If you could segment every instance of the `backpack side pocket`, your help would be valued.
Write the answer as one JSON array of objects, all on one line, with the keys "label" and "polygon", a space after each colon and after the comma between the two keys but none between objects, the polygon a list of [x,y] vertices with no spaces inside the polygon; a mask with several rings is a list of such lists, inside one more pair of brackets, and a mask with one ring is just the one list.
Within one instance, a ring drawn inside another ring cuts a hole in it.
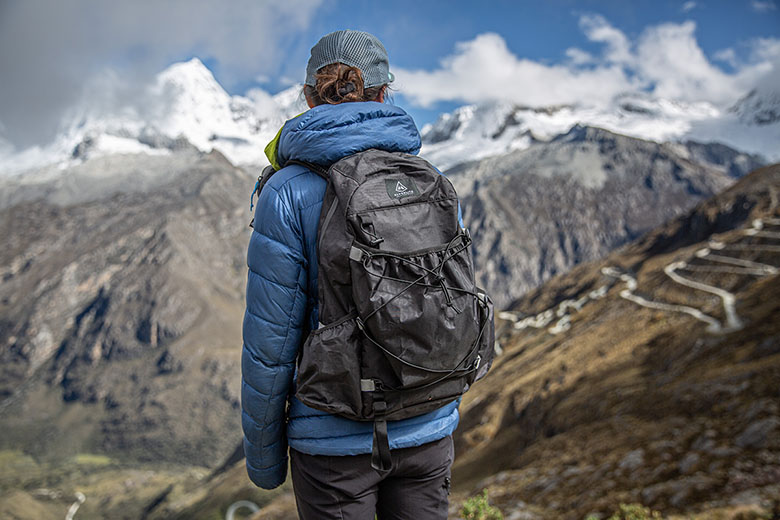
[{"label": "backpack side pocket", "polygon": [[298,369],[296,397],[306,405],[316,409],[358,420],[362,419],[362,397],[360,389],[360,373],[362,336],[356,324],[356,314],[352,313],[336,322],[312,331],[303,346]]}]

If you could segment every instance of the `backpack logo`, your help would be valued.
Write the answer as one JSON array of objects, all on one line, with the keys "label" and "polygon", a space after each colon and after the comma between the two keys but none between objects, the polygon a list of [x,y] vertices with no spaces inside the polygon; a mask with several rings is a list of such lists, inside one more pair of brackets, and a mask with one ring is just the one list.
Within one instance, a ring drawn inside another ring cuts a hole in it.
[{"label": "backpack logo", "polygon": [[421,195],[413,179],[409,178],[405,178],[403,179],[386,179],[385,182],[388,196],[393,199],[403,199],[401,198],[417,195]]}]

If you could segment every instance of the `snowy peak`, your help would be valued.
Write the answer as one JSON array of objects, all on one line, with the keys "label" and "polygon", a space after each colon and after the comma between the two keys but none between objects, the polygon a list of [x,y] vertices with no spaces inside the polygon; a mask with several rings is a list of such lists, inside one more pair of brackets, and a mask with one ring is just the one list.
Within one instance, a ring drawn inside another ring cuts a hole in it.
[{"label": "snowy peak", "polygon": [[202,92],[209,92],[213,94],[221,94],[225,92],[214,77],[212,73],[203,63],[199,58],[192,58],[191,60],[172,64],[157,76],[158,83],[177,86],[183,91],[191,91],[195,93]]},{"label": "snowy peak", "polygon": [[505,154],[515,150],[527,148],[539,141],[548,141],[559,136],[566,139],[585,138],[585,133],[595,131],[592,127],[602,128],[615,133],[657,142],[681,142],[685,141],[718,142],[772,159],[780,159],[780,95],[774,87],[749,93],[733,110],[725,112],[706,102],[683,102],[659,98],[640,93],[618,95],[606,106],[569,105],[548,107],[531,107],[500,103],[465,106],[442,116],[434,123],[423,128],[423,156],[443,169],[449,169],[457,164]]},{"label": "snowy peak", "polygon": [[748,125],[756,125],[760,126],[780,123],[780,92],[774,91],[761,91],[758,89],[753,89],[733,106],[730,111],[736,114],[742,122]]},{"label": "snowy peak", "polygon": [[[215,148],[237,165],[261,165],[265,163],[264,147],[284,122],[308,109],[298,84],[274,95],[255,87],[241,96],[228,94],[201,60],[194,58],[185,62],[172,64],[145,86],[130,89],[123,79],[109,73],[87,90],[82,103],[70,111],[56,140],[45,146],[16,151],[0,139],[0,173],[6,175],[56,163],[63,168],[96,156],[125,153],[165,154],[190,144],[205,153]],[[640,93],[618,95],[604,106],[574,105],[529,107],[502,101],[463,106],[422,128],[423,147],[421,154],[442,169],[449,169],[458,164],[506,154],[566,134],[576,125],[601,128],[624,135],[659,142],[720,142],[748,152],[761,154],[772,160],[780,159],[780,92],[773,82],[766,82],[750,92],[727,112],[705,102],[689,103],[659,98]]]},{"label": "snowy peak", "polygon": [[480,105],[467,105],[459,108],[451,113],[441,115],[435,123],[427,125],[421,131],[423,142],[429,144],[434,144],[454,139],[478,138],[495,138],[505,124],[514,114],[516,107],[510,103],[504,102],[494,102]]},{"label": "snowy peak", "polygon": [[[245,137],[246,132],[251,132],[251,128],[241,128],[241,121],[251,124],[251,111],[239,100],[233,104],[229,94],[219,85],[211,72],[195,57],[189,62],[174,64],[160,74],[151,92],[154,97],[168,101],[162,104],[153,124],[164,134],[173,137],[184,135],[198,148],[204,150],[210,149],[213,137]],[[236,117],[237,113],[244,112],[243,117]]]},{"label": "snowy peak", "polygon": [[221,86],[212,73],[197,57],[186,62],[175,63],[158,74],[148,85],[134,90],[132,96],[127,96],[123,81],[110,73],[91,88],[101,99],[86,94],[82,103],[70,110],[62,125],[63,130],[55,141],[46,146],[17,151],[0,146],[0,173],[9,174],[53,164],[65,168],[97,156],[130,153],[163,154],[192,146],[204,152],[217,149],[236,165],[260,165],[265,163],[264,148],[285,121],[307,109],[298,84],[273,96],[261,89],[252,89],[243,96],[232,96]]}]

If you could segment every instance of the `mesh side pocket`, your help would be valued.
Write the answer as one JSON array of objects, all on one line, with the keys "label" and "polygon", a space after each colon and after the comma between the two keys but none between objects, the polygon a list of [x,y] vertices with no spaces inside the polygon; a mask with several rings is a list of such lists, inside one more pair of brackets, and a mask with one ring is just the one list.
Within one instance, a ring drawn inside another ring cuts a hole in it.
[{"label": "mesh side pocket", "polygon": [[298,369],[296,397],[310,407],[357,420],[364,419],[361,415],[362,411],[362,400],[360,388],[360,372],[362,335],[356,325],[356,316],[352,314],[335,323],[313,331],[304,343]]}]

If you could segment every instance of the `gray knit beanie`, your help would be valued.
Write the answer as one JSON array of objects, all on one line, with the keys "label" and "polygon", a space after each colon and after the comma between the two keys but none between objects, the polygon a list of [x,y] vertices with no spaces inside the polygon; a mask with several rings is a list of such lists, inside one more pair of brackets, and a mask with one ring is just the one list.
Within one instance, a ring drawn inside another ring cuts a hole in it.
[{"label": "gray knit beanie", "polygon": [[341,63],[358,68],[362,73],[365,89],[386,84],[392,82],[394,78],[393,74],[389,72],[389,67],[387,51],[379,40],[374,36],[366,32],[349,30],[341,30],[323,36],[311,50],[311,56],[307,65],[305,85],[316,86],[316,80],[315,76],[318,70],[327,65],[335,63]]}]

